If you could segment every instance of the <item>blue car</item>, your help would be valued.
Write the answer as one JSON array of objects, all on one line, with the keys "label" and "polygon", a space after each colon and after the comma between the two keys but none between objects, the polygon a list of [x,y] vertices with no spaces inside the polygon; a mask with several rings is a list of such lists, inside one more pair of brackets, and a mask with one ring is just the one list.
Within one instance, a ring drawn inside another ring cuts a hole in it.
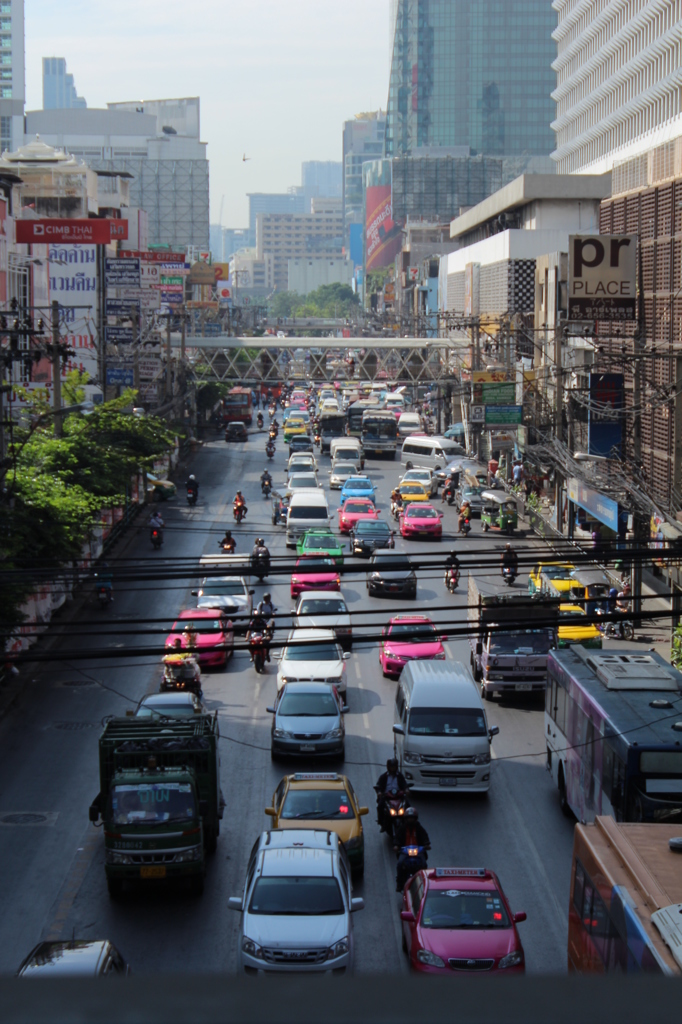
[{"label": "blue car", "polygon": [[376,504],[376,491],[374,486],[369,478],[364,476],[353,476],[348,478],[341,489],[340,500],[341,506],[347,498],[367,498]]}]

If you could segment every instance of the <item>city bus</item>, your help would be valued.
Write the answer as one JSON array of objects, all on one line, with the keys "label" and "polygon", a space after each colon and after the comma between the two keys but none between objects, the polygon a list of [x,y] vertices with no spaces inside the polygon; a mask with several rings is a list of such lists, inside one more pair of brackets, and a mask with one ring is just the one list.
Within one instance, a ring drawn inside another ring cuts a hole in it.
[{"label": "city bus", "polygon": [[386,454],[395,459],[398,432],[396,416],[392,410],[383,408],[371,407],[364,410],[361,423],[361,436],[362,446],[365,453]]},{"label": "city bus", "polygon": [[677,906],[682,902],[681,854],[673,848],[675,839],[679,842],[679,826],[668,824],[618,824],[610,817],[597,816],[593,824],[575,826],[569,907],[568,946],[568,971],[582,973],[652,973],[679,977],[682,973],[682,924]]},{"label": "city bus", "polygon": [[247,426],[251,425],[253,416],[253,405],[251,388],[236,386],[231,389],[222,401],[222,415],[224,424],[236,421],[244,422]]},{"label": "city bus", "polygon": [[370,397],[360,399],[348,406],[346,414],[347,420],[347,433],[352,436],[362,437],[362,420],[365,410],[372,408],[379,408],[379,401],[378,397]]},{"label": "city bus", "polygon": [[545,716],[547,767],[558,788],[563,811],[571,811],[580,822],[590,823],[598,815],[611,815],[618,821],[667,823],[682,822],[682,737],[679,702],[682,695],[682,674],[656,653],[622,649],[608,652],[575,647],[553,651],[549,653]]},{"label": "city bus", "polygon": [[346,432],[346,417],[344,412],[337,410],[326,410],[321,412],[319,418],[320,428],[320,450],[322,453],[329,452],[331,442],[334,438],[343,437]]}]

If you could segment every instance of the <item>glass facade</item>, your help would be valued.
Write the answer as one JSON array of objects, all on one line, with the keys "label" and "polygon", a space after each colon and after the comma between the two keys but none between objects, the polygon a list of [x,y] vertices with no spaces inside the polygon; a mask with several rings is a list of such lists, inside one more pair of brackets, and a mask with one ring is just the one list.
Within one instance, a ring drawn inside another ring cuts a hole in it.
[{"label": "glass facade", "polygon": [[494,156],[534,155],[548,156],[554,148],[554,137],[550,126],[556,113],[551,94],[556,84],[552,64],[557,51],[551,35],[558,22],[550,0],[392,0],[390,11],[392,46],[386,137],[386,156],[408,155],[423,147],[468,147],[473,153]]}]

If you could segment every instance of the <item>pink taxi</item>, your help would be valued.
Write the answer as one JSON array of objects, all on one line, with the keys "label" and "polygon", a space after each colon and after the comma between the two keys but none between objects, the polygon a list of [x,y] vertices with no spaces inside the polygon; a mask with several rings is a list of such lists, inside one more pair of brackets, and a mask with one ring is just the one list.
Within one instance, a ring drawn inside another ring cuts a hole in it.
[{"label": "pink taxi", "polygon": [[329,590],[338,591],[340,587],[340,575],[334,559],[330,557],[310,556],[305,556],[297,559],[291,579],[290,591],[292,597],[296,598],[305,590]]},{"label": "pink taxi", "polygon": [[442,539],[442,523],[443,513],[439,511],[430,504],[421,502],[406,505],[399,518],[399,526],[401,535],[405,538],[418,538]]},{"label": "pink taxi", "polygon": [[426,616],[407,615],[403,616],[398,615],[392,618],[382,632],[379,657],[382,670],[384,676],[397,678],[408,661],[420,659],[429,660],[433,659],[444,660],[446,656],[441,637],[437,632],[434,623]]},{"label": "pink taxi", "polygon": [[234,635],[232,623],[220,609],[196,608],[183,611],[173,625],[171,632],[165,642],[165,648],[175,650],[192,651],[198,658],[201,667],[221,667],[225,665],[229,654],[233,653]]},{"label": "pink taxi", "polygon": [[347,498],[338,511],[338,521],[340,533],[349,534],[359,520],[370,519],[376,520],[380,511],[375,508],[374,504],[370,499],[358,498]]}]

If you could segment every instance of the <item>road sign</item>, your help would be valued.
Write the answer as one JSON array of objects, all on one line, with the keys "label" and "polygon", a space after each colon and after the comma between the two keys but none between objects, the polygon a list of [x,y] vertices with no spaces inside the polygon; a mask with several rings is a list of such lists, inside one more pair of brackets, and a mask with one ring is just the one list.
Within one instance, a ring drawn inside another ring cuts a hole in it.
[{"label": "road sign", "polygon": [[160,376],[162,364],[160,359],[143,358],[139,360],[139,371],[140,379],[150,381]]},{"label": "road sign", "polygon": [[485,422],[487,426],[502,426],[509,427],[521,424],[523,407],[520,405],[494,405],[485,407]]},{"label": "road sign", "polygon": [[140,263],[139,259],[133,259],[105,258],[105,280],[107,287],[132,286],[140,288]]},{"label": "road sign", "polygon": [[105,329],[106,331],[106,341],[113,344],[129,344],[133,342],[133,331],[132,327],[118,326],[111,326],[107,325]]},{"label": "road sign", "polygon": [[484,405],[480,405],[472,404],[470,408],[470,421],[473,423],[484,423],[486,418],[486,410]]},{"label": "road sign", "polygon": [[136,288],[131,287],[118,290],[118,298],[125,301],[138,303],[142,310],[149,310],[158,309],[160,305],[160,298],[157,290],[149,288]]},{"label": "road sign", "polygon": [[110,298],[106,298],[105,311],[107,316],[120,317],[126,317],[130,318],[133,314],[139,315],[140,309],[140,305],[138,301],[132,298],[128,299]]},{"label": "road sign", "polygon": [[134,382],[134,372],[133,367],[123,366],[106,366],[106,382],[107,386],[133,386]]},{"label": "road sign", "polygon": [[145,288],[159,284],[161,270],[158,264],[141,262],[140,273],[140,285]]}]

